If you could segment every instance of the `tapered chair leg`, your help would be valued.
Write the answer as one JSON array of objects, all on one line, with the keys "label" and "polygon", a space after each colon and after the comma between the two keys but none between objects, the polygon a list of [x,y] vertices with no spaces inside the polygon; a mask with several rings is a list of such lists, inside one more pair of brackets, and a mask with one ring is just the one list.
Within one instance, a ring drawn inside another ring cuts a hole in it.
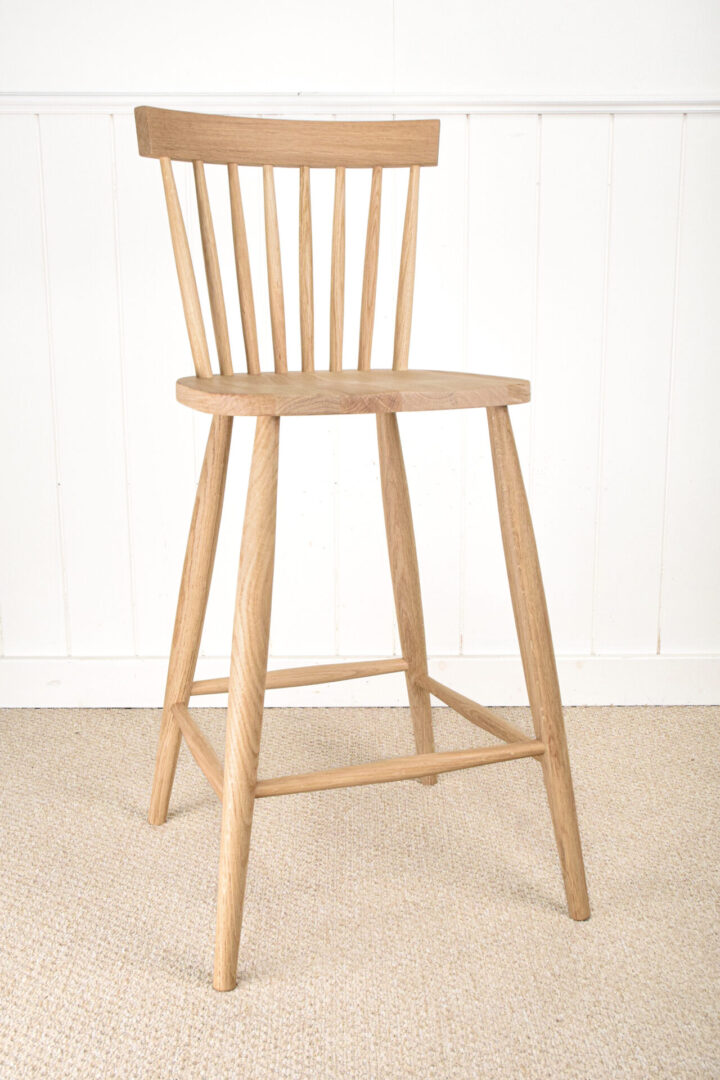
[{"label": "tapered chair leg", "polygon": [[569,914],[575,920],[588,919],[590,912],[553,645],[532,523],[507,407],[487,408],[492,455],[502,535],[513,607],[524,671],[536,735],[548,747],[541,760],[550,809],[563,874]]},{"label": "tapered chair leg", "polygon": [[[417,752],[421,754],[434,752],[434,743],[430,695],[417,681],[418,676],[427,675],[427,656],[418,566],[409,494],[396,413],[377,414],[378,445],[385,521],[395,605],[402,652],[409,665],[406,678]],[[427,784],[436,783],[437,776],[425,776],[420,782]]]},{"label": "tapered chair leg", "polygon": [[239,567],[232,646],[226,737],[214,976],[214,989],[225,991],[235,988],[239,945],[257,772],[267,667],[275,541],[279,432],[279,417],[258,417],[251,467]]},{"label": "tapered chair leg", "polygon": [[172,706],[178,703],[187,705],[198,656],[216,549],[223,501],[232,429],[232,417],[215,416],[212,421],[196,496],[182,575],[169,663],[163,711],[148,818],[151,824],[160,825],[166,821],[181,739],[181,732],[172,714]]}]

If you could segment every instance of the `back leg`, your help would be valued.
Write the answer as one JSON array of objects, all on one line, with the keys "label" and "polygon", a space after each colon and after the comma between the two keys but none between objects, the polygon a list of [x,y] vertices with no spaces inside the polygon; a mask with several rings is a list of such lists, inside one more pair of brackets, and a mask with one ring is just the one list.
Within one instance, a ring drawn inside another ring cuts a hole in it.
[{"label": "back leg", "polygon": [[553,645],[534,533],[508,411],[506,406],[487,409],[492,454],[502,535],[515,620],[533,720],[537,736],[548,748],[541,760],[544,778],[565,886],[569,915],[576,920],[588,919],[590,912]]},{"label": "back leg", "polygon": [[[418,566],[410,502],[396,413],[377,414],[378,442],[384,513],[396,612],[402,652],[409,665],[406,678],[417,752],[422,754],[434,751],[431,705],[429,692],[417,684],[418,676],[427,674],[427,656]],[[434,784],[438,778],[434,775],[422,778],[421,783]]]},{"label": "back leg", "polygon": [[214,416],[212,422],[196,496],[182,576],[172,642],[149,814],[150,824],[161,825],[166,821],[181,740],[181,732],[172,714],[172,705],[179,703],[187,705],[194,676],[212,574],[222,509],[232,429],[232,417]]}]

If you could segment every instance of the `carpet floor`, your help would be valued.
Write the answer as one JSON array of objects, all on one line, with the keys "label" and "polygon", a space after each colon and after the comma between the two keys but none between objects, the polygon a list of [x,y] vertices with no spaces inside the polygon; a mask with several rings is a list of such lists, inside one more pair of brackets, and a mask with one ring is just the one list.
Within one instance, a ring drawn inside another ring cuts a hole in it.
[{"label": "carpet floor", "polygon": [[[261,800],[256,807],[237,990],[221,995],[211,989],[220,804],[183,747],[168,824],[154,829],[145,818],[160,713],[154,710],[6,710],[0,714],[0,1080],[103,1078],[192,1080],[318,1080],[419,1077],[423,1080],[720,1077],[718,906],[718,774],[720,710],[708,708],[582,708],[566,712],[593,917],[584,924],[568,919],[539,766],[528,759],[442,776],[434,788],[410,782]],[[261,777],[413,752],[407,709],[268,709],[263,730]],[[448,710],[435,710],[438,750],[493,742]],[[222,744],[223,712],[199,708],[195,713],[218,749]],[[504,715],[529,728],[527,709],[505,709]]]}]

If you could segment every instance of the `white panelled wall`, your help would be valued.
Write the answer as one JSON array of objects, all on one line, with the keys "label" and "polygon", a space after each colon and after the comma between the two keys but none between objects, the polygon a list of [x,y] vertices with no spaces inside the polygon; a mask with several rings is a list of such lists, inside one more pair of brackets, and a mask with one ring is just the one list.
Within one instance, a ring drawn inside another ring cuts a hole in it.
[{"label": "white panelled wall", "polygon": [[[618,108],[480,106],[476,101],[377,99],[226,101],[229,111],[288,115],[442,115],[440,165],[423,173],[411,365],[517,375],[533,379],[533,404],[512,411],[535,521],[565,699],[569,703],[713,702],[720,700],[720,423],[720,112],[700,105]],[[0,119],[0,324],[2,331],[0,578],[0,705],[159,705],[184,547],[207,422],[174,403],[174,379],[191,372],[157,164],[138,157],[128,101],[5,99]],[[281,429],[280,509],[271,652],[276,665],[393,654],[398,649],[385,547],[373,417],[284,419]],[[502,556],[484,414],[409,414],[400,418],[416,522],[429,651],[434,674],[490,704],[525,701]],[[224,518],[199,672],[225,673],[252,421],[236,420]],[[405,171],[385,185],[374,364],[389,365]],[[355,361],[368,175],[349,175],[345,363]],[[313,173],[318,367],[328,353],[331,175]],[[273,692],[268,703],[367,704],[405,702],[402,678]],[[297,354],[297,172],[278,181],[290,352]],[[242,179],[265,357],[270,354],[259,180],[248,169]],[[223,170],[209,168],[237,368],[243,363]],[[178,105],[221,108],[224,103],[184,97]],[[192,206],[187,174],[180,166],[185,204]]]}]

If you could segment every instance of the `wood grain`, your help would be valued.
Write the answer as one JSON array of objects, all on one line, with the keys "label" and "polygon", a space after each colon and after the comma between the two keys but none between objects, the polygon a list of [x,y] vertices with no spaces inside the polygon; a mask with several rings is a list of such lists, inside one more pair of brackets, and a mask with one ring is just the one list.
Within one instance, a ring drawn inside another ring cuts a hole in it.
[{"label": "wood grain", "polygon": [[212,374],[210,359],[197,287],[189,246],[171,163],[167,157],[161,157],[160,162],[173,247],[185,318],[196,375],[208,377]]},{"label": "wood grain", "polygon": [[240,558],[232,645],[225,755],[214,978],[214,987],[219,990],[231,990],[236,984],[236,973],[251,830],[266,678],[275,544],[279,433],[279,418],[261,417],[257,421],[247,498]]},{"label": "wood grain", "polygon": [[521,742],[526,741],[527,735],[508,721],[469,698],[455,691],[427,675],[418,675],[417,682],[432,694],[466,719],[493,735],[507,742]]},{"label": "wood grain", "polygon": [[317,415],[419,411],[484,407],[529,401],[530,387],[526,380],[464,373],[436,371],[398,371],[377,369],[372,371],[345,370],[341,372],[287,372],[283,374],[216,376],[206,379],[191,377],[180,379],[175,387],[178,401],[202,412],[230,415]]},{"label": "wood grain", "polygon": [[395,328],[393,366],[397,371],[408,368],[415,274],[417,235],[419,184],[420,172],[419,166],[410,167],[407,199],[401,253]]},{"label": "wood grain", "polygon": [[305,166],[300,169],[299,280],[301,347],[301,365],[303,371],[314,371],[314,314],[312,228],[310,178],[310,170]]},{"label": "wood grain", "polygon": [[226,376],[233,373],[229,335],[221,275],[210,203],[203,163],[196,160],[193,164],[202,245],[214,333],[216,342],[220,372]]},{"label": "wood grain", "polygon": [[[529,400],[529,384],[524,380],[447,371],[408,371],[416,256],[420,165],[437,159],[437,123],[351,124],[256,121],[141,108],[136,114],[140,151],[160,157],[174,248],[196,376],[177,381],[178,401],[214,415],[190,533],[174,635],[149,820],[165,821],[181,736],[222,801],[214,986],[225,991],[235,986],[254,802],[255,798],[417,778],[431,784],[443,772],[528,757],[541,759],[571,917],[586,919],[589,909],[552,643],[534,536],[506,406]],[[280,415],[326,415],[376,412],[382,494],[392,581],[402,657],[267,671],[275,540]],[[411,507],[397,417],[399,411],[487,408],[502,535],[514,611],[536,734],[534,741],[495,713],[430,677]],[[401,671],[405,672],[417,755],[297,775],[256,780],[265,688],[301,686]],[[219,524],[232,421],[234,415],[257,415],[240,557],[229,677],[193,681]],[[406,163],[410,168],[401,253],[392,370],[370,371],[376,302],[383,166]],[[372,167],[361,302],[357,371],[342,371],[345,258],[345,168]],[[248,374],[232,375],[228,330],[218,257],[203,160],[228,163],[233,238]],[[310,166],[335,166],[330,292],[330,372],[315,372],[313,255]],[[268,287],[275,373],[262,373],[238,168],[239,163],[262,165]],[[299,246],[300,372],[288,372],[283,280],[274,175],[276,165],[299,166]],[[170,161],[192,150],[205,267],[221,374],[212,376],[194,273]],[[505,743],[499,746],[435,753],[430,693]],[[229,693],[224,769],[186,707],[191,694]]]},{"label": "wood grain", "polygon": [[[383,505],[395,607],[402,652],[408,663],[406,680],[417,751],[421,754],[430,754],[434,749],[431,707],[429,693],[419,682],[419,677],[427,674],[427,657],[419,575],[411,509],[397,417],[394,413],[377,415],[377,430]],[[425,783],[434,783],[434,774],[427,774]]]},{"label": "wood grain", "polygon": [[513,607],[525,677],[537,737],[548,747],[543,760],[543,772],[565,885],[569,913],[573,919],[585,920],[590,914],[584,868],[551,632],[532,524],[507,408],[489,408],[487,413],[502,535]]},{"label": "wood grain", "polygon": [[[363,678],[407,670],[407,661],[402,658],[347,662],[324,665],[315,665],[292,668],[271,670],[267,672],[266,689],[273,689],[312,685]],[[228,691],[229,679],[221,677],[193,682],[191,689],[191,696],[205,694],[224,693]]]},{"label": "wood grain", "polygon": [[456,751],[420,754],[364,764],[258,781],[255,790],[255,798],[341,788],[402,780],[435,778],[439,774],[483,765],[529,757],[541,757],[545,752],[545,747],[539,740],[526,740],[521,743]]},{"label": "wood grain", "polygon": [[218,798],[222,800],[223,772],[222,766],[214,750],[198,727],[186,706],[181,704],[175,704],[172,709],[173,716],[182,734],[193,757],[210,784]]},{"label": "wood grain", "polygon": [[234,252],[239,301],[246,357],[247,370],[249,374],[258,374],[260,370],[257,329],[248,246],[238,170],[237,165],[229,164],[228,169],[229,189]]},{"label": "wood grain", "polygon": [[263,166],[263,179],[266,247],[269,297],[275,372],[287,372],[287,356],[283,284],[280,243],[273,169],[269,166]]},{"label": "wood grain", "polygon": [[164,703],[149,813],[150,824],[162,825],[166,820],[181,738],[180,730],[172,711],[175,704],[187,704],[194,675],[207,603],[221,517],[233,421],[229,418],[215,417],[212,422],[197,492],[182,575],[167,676]]},{"label": "wood grain", "polygon": [[143,156],[212,163],[262,166],[311,167],[355,167],[437,165],[439,134],[439,120],[387,121],[295,121],[222,116],[140,106],[135,111],[139,152]]},{"label": "wood grain", "polygon": [[345,181],[345,167],[336,168],[332,232],[331,267],[330,336],[330,371],[342,371],[344,315],[345,257],[346,194]]},{"label": "wood grain", "polygon": [[374,168],[372,174],[367,228],[361,304],[358,364],[359,370],[369,370],[371,366],[371,357],[374,326],[378,265],[382,181],[382,168]]}]

